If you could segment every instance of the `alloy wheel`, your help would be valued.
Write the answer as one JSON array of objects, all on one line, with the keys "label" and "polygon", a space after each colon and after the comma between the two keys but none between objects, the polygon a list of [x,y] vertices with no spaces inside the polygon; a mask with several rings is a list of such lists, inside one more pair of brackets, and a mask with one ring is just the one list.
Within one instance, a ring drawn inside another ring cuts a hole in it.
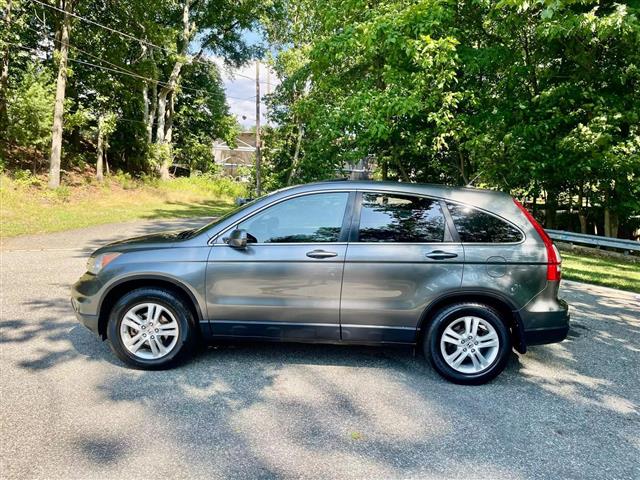
[{"label": "alloy wheel", "polygon": [[174,316],[168,309],[157,303],[142,303],[133,307],[126,312],[120,325],[120,336],[123,344],[128,351],[138,358],[146,360],[156,360],[169,354],[176,346],[179,335],[179,325]]},{"label": "alloy wheel", "polygon": [[495,361],[498,355],[500,343],[496,330],[488,321],[476,316],[465,316],[452,320],[444,330],[440,339],[440,348],[444,359],[449,366],[459,372],[467,374],[477,374],[489,368]]}]

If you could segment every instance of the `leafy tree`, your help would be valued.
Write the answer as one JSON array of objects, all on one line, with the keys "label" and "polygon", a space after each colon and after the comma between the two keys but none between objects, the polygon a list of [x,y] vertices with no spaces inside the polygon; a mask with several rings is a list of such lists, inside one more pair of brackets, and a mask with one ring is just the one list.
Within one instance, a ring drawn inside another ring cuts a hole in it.
[{"label": "leafy tree", "polygon": [[577,208],[585,232],[587,205],[603,208],[606,234],[616,235],[618,220],[640,210],[636,199],[640,179],[638,151],[639,98],[638,72],[640,41],[637,6],[592,0],[572,1],[483,0],[477,1],[416,0],[410,1],[389,0],[373,3],[362,0],[320,2],[309,0],[286,4],[293,25],[283,29],[272,25],[271,35],[286,47],[274,64],[283,81],[270,100],[272,116],[279,126],[267,135],[273,146],[264,150],[269,164],[281,170],[272,176],[273,184],[327,177],[343,164],[374,155],[383,178],[456,184],[474,183],[505,189],[517,195],[544,199],[546,225],[553,228],[559,204]]},{"label": "leafy tree", "polygon": [[10,142],[27,148],[31,148],[42,154],[46,149],[49,143],[52,124],[51,106],[54,102],[55,94],[51,74],[48,70],[39,68],[32,64],[17,85],[9,91],[7,114],[8,118],[8,126],[7,137]]}]

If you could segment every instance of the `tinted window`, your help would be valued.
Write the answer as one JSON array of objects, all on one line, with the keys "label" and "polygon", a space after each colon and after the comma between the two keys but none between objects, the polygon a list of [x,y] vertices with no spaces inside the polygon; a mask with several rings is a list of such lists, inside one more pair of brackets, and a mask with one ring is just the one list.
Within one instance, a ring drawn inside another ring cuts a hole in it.
[{"label": "tinted window", "polygon": [[272,206],[239,224],[238,228],[243,229],[256,238],[258,243],[290,243],[313,242],[333,242],[338,241],[349,194],[341,191],[340,193],[327,193],[302,196],[287,200]]},{"label": "tinted window", "polygon": [[363,196],[359,232],[359,242],[442,242],[444,237],[445,222],[444,217],[438,202],[430,199],[408,196],[366,193]]},{"label": "tinted window", "polygon": [[447,205],[452,216],[461,241],[471,243],[494,243],[519,242],[522,238],[522,234],[518,229],[494,216],[476,209],[470,207],[448,203]]}]

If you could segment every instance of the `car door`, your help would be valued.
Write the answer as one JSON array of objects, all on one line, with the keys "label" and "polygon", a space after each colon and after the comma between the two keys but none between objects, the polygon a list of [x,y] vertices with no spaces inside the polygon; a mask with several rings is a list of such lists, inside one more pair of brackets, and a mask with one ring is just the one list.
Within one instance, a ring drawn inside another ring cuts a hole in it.
[{"label": "car door", "polygon": [[461,287],[464,253],[462,246],[453,240],[446,220],[443,203],[437,199],[414,195],[365,191],[358,193],[344,271],[341,307],[341,334],[344,341],[367,342],[410,343],[415,341],[416,331],[422,314],[429,303],[444,292]]},{"label": "car door", "polygon": [[233,248],[225,243],[225,234],[220,235],[212,248],[208,261],[206,274],[207,292],[207,307],[213,336],[265,337],[274,339],[325,340],[339,340],[339,301],[348,230],[355,193],[344,191],[332,191],[300,195],[277,202],[240,221],[234,228],[246,231],[249,241],[245,249]]}]

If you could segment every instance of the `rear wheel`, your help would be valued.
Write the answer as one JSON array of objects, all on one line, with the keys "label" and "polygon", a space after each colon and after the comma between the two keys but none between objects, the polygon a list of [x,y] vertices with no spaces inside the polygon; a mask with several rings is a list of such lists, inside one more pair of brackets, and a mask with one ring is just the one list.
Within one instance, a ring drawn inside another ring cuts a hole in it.
[{"label": "rear wheel", "polygon": [[107,332],[112,349],[121,360],[133,367],[145,369],[156,369],[170,367],[191,350],[194,338],[193,318],[189,309],[182,299],[171,291],[159,288],[141,288],[124,295],[115,305],[110,315]]},{"label": "rear wheel", "polygon": [[424,338],[423,348],[426,356],[438,372],[447,379],[456,383],[475,385],[485,383],[493,379],[505,368],[511,348],[509,332],[499,313],[487,305],[472,303],[459,303],[445,308],[436,313]]}]

